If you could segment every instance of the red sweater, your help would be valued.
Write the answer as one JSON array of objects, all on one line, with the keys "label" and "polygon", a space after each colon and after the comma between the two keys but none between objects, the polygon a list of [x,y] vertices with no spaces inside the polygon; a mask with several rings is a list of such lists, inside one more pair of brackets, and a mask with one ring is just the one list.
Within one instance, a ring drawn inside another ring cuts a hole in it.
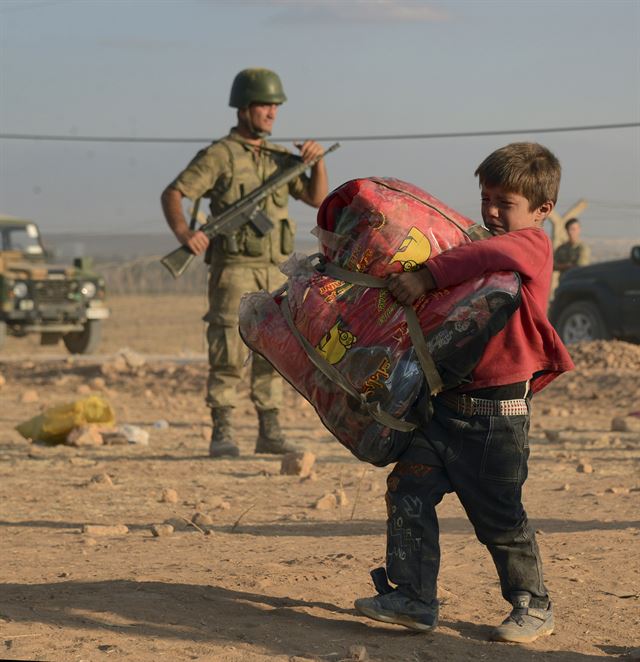
[{"label": "red sweater", "polygon": [[450,287],[490,271],[516,271],[522,279],[521,304],[508,321],[504,329],[489,341],[481,358],[472,374],[472,384],[464,386],[464,390],[499,386],[532,379],[531,386],[533,392],[539,391],[564,372],[575,368],[572,360],[561,340],[548,320],[546,313],[550,291],[553,263],[552,243],[541,228],[526,228],[460,246],[433,257],[427,264],[438,289]]}]

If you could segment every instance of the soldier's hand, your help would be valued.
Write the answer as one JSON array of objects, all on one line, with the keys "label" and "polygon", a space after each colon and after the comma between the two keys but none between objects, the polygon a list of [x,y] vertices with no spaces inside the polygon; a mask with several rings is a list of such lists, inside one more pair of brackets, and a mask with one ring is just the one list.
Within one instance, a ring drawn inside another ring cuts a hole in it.
[{"label": "soldier's hand", "polygon": [[300,154],[303,160],[307,163],[312,161],[322,155],[324,151],[323,147],[318,143],[312,140],[308,140],[303,143],[295,143],[295,146],[300,150]]},{"label": "soldier's hand", "polygon": [[200,255],[205,252],[209,244],[209,239],[202,231],[196,231],[188,230],[181,239],[182,243],[186,246],[196,255]]}]

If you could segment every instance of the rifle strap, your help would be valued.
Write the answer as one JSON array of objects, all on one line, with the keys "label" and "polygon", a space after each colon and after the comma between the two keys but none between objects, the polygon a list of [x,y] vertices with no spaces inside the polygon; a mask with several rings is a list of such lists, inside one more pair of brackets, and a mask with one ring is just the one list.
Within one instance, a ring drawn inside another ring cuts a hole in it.
[{"label": "rifle strap", "polygon": [[198,222],[198,216],[199,208],[202,197],[199,197],[194,201],[190,217],[189,229],[192,231],[196,230]]},{"label": "rifle strap", "polygon": [[231,190],[235,173],[235,159],[232,150],[228,144],[226,138],[223,138],[216,142],[222,145],[225,149],[227,151],[230,163],[230,176],[229,181],[224,192],[224,194]]}]

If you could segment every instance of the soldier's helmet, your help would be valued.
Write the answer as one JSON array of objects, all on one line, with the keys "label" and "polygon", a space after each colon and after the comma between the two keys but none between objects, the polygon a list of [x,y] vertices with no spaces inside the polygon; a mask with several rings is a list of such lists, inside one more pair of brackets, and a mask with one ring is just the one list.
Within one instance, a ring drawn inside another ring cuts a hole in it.
[{"label": "soldier's helmet", "polygon": [[280,78],[275,72],[262,68],[249,68],[238,73],[234,79],[231,89],[229,105],[236,108],[246,108],[252,103],[266,103],[283,104],[287,99]]}]

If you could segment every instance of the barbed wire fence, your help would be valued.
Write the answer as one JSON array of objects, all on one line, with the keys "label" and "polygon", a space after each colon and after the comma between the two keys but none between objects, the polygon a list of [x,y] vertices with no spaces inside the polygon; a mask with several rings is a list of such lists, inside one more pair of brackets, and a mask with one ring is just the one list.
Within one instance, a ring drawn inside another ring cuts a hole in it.
[{"label": "barbed wire fence", "polygon": [[174,279],[160,263],[160,256],[145,256],[122,262],[96,262],[95,268],[105,279],[108,295],[150,294],[172,294],[201,295],[206,289],[208,274],[208,266],[201,260],[195,261],[187,271],[178,279]]}]

